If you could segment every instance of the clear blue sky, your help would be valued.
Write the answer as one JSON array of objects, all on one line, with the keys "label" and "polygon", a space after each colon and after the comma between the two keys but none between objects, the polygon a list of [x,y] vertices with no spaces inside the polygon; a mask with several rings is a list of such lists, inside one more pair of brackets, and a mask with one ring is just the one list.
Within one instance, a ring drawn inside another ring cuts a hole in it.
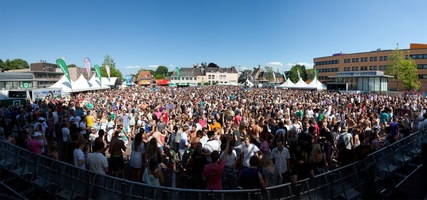
[{"label": "clear blue sky", "polygon": [[427,43],[426,0],[181,0],[125,0],[121,1],[95,0],[0,0],[0,56],[1,60],[20,58],[26,60],[30,63],[44,60],[54,64],[56,57],[64,57],[67,64],[75,64],[83,68],[85,57],[89,57],[93,64],[102,64],[105,54],[109,55],[116,61],[116,66],[123,74],[136,73],[139,67],[148,69],[163,65],[171,69],[177,67],[190,67],[194,64],[204,62],[213,62],[222,67],[239,66],[241,70],[261,66],[269,65],[282,72],[297,63],[302,63],[311,68],[314,57],[328,56],[338,52],[349,53],[370,51],[378,48],[393,49],[398,42],[400,48],[409,48],[410,43]]}]

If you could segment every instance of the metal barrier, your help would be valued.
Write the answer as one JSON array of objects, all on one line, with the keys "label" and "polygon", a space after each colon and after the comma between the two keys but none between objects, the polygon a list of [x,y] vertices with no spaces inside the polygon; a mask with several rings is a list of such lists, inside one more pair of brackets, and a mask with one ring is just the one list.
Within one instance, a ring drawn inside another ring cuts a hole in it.
[{"label": "metal barrier", "polygon": [[421,153],[421,143],[427,136],[426,131],[419,131],[387,147],[381,149],[369,155],[365,159],[337,169],[318,175],[314,178],[299,181],[297,185],[286,184],[270,187],[263,191],[258,189],[254,190],[225,190],[219,191],[186,189],[167,187],[158,187],[117,178],[98,174],[90,171],[79,169],[72,165],[62,162],[53,160],[47,157],[36,155],[26,150],[0,140],[0,184],[12,190],[23,199],[156,199],[197,199],[201,200],[214,199],[295,199],[299,198],[312,199],[355,199],[360,197],[378,180],[384,180],[397,187],[407,179],[416,170],[422,166]]}]

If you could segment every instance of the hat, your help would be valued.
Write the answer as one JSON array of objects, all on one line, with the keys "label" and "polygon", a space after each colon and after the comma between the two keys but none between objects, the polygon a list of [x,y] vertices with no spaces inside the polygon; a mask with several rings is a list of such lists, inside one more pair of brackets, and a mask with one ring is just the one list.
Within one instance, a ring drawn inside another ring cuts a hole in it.
[{"label": "hat", "polygon": [[42,136],[42,133],[40,132],[33,132],[35,133],[31,136],[36,137]]},{"label": "hat", "polygon": [[39,121],[43,121],[46,120],[42,117],[39,117],[38,120]]},{"label": "hat", "polygon": [[69,121],[74,121],[74,117],[70,117]]}]

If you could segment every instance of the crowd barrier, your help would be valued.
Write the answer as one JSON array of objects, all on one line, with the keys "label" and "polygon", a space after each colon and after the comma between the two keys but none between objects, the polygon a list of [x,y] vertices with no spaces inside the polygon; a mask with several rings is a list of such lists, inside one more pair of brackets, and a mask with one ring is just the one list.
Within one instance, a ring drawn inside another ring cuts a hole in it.
[{"label": "crowd barrier", "polygon": [[426,131],[419,131],[393,144],[383,148],[369,155],[363,160],[327,172],[305,180],[299,181],[297,185],[286,184],[270,187],[265,190],[227,190],[219,191],[186,189],[167,187],[158,187],[94,173],[90,171],[79,169],[64,162],[56,161],[44,156],[37,155],[0,139],[0,184],[15,192],[18,198],[27,199],[157,199],[196,199],[200,200],[251,199],[352,199],[361,198],[375,182],[381,180],[388,183],[393,187],[398,187],[419,168],[422,167],[421,148],[422,142],[427,136]]}]

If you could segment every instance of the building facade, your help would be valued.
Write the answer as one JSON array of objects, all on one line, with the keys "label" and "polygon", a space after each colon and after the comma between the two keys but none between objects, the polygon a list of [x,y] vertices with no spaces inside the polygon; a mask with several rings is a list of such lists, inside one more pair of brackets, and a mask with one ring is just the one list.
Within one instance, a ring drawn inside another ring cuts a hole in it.
[{"label": "building facade", "polygon": [[180,68],[180,77],[176,71],[173,72],[170,78],[170,82],[175,84],[178,86],[192,86],[209,84],[211,85],[216,84],[233,85],[237,85],[239,76],[237,70],[233,67],[228,68],[212,67],[194,67],[190,68]]},{"label": "building facade", "polygon": [[[357,72],[380,71],[385,72],[389,63],[389,56],[393,50],[386,50],[378,49],[374,51],[348,54],[340,53],[330,56],[314,58],[313,60],[314,64],[314,68],[318,70],[318,80],[325,84],[334,82],[334,77],[336,77],[338,72]],[[410,44],[410,49],[401,49],[405,53],[409,52],[409,56],[413,58],[418,68],[418,73],[421,84],[420,91],[426,91],[427,81],[427,44]],[[402,82],[395,79],[389,79],[388,88],[391,91],[401,91],[405,89]]]}]

